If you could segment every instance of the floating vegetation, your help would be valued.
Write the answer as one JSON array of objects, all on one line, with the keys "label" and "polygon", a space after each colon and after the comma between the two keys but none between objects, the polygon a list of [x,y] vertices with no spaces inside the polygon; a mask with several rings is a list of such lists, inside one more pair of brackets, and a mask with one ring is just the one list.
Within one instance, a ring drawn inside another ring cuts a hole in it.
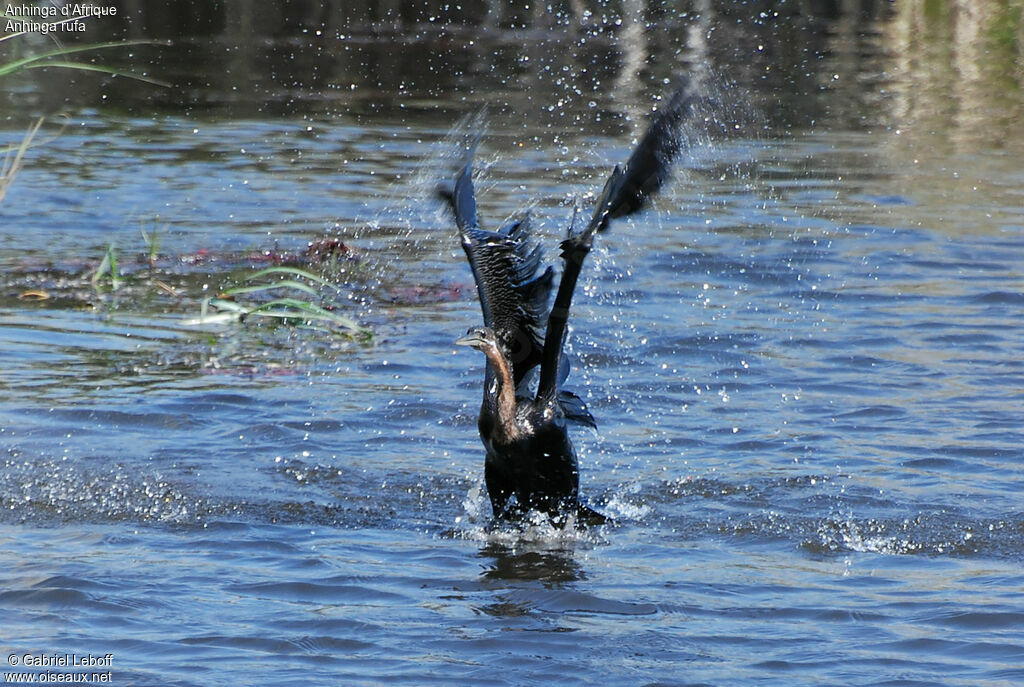
[{"label": "floating vegetation", "polygon": [[52,297],[47,291],[39,289],[29,289],[18,294],[17,297],[20,300],[37,301],[48,300]]},{"label": "floating vegetation", "polygon": [[[185,321],[189,326],[229,322],[245,322],[253,318],[263,318],[302,328],[311,328],[365,340],[372,338],[370,331],[338,312],[339,304],[323,297],[325,290],[337,290],[330,282],[301,268],[290,266],[272,266],[243,277],[244,285],[225,290],[215,297],[202,299],[200,317]],[[280,277],[276,280],[265,281],[269,278]]]},{"label": "floating vegetation", "polygon": [[[162,233],[156,229],[141,229],[143,250],[119,249],[117,243],[110,243],[98,257],[53,263],[22,260],[0,280],[0,305],[19,303],[18,307],[57,309],[99,308],[102,302],[108,314],[142,308],[149,313],[165,315],[175,311],[187,317],[176,321],[186,327],[259,321],[327,333],[366,343],[373,337],[370,330],[348,315],[358,300],[346,288],[358,288],[358,279],[339,281],[313,273],[336,268],[339,259],[358,265],[357,255],[339,241],[313,241],[305,251],[251,250],[239,252],[203,251],[171,255],[160,252]],[[219,283],[230,287],[211,291],[218,295],[202,297]],[[195,302],[199,302],[199,316],[195,318]]]},{"label": "floating vegetation", "polygon": [[146,245],[149,265],[151,270],[155,268],[159,257],[160,237],[160,232],[159,228],[153,229],[151,233],[147,233],[144,228],[140,228],[140,232]]},{"label": "floating vegetation", "polygon": [[111,291],[117,291],[123,281],[118,274],[116,251],[115,245],[111,243],[99,265],[90,280],[94,288],[100,293],[101,287],[101,282],[105,281],[109,284]]}]

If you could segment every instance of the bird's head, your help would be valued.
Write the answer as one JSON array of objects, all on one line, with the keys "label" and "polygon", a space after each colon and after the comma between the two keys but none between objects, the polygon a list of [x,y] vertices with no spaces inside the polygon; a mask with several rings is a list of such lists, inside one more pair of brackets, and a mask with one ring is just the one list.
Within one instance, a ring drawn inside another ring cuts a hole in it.
[{"label": "bird's head", "polygon": [[481,351],[492,349],[500,350],[495,332],[491,329],[487,327],[473,327],[468,330],[466,334],[455,341],[454,344],[469,346]]}]

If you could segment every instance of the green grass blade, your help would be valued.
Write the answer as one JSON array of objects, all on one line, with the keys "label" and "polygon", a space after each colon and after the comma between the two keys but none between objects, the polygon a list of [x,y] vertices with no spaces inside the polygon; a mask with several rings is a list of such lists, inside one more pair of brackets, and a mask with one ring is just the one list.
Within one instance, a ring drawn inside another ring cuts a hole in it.
[{"label": "green grass blade", "polygon": [[112,290],[116,291],[119,287],[121,281],[118,275],[118,270],[115,246],[111,244],[108,248],[108,254],[110,266],[110,273]]},{"label": "green grass blade", "polygon": [[95,288],[103,276],[109,273],[110,269],[110,252],[108,251],[104,256],[100,264],[94,273],[91,278],[91,282]]},{"label": "green grass blade", "polygon": [[43,123],[44,119],[40,118],[31,126],[20,144],[15,150],[12,158],[9,150],[4,150],[4,159],[2,165],[0,165],[0,201],[2,201],[6,194],[8,189],[21,166],[21,161],[23,156],[31,144]]},{"label": "green grass blade", "polygon": [[[272,318],[290,322],[292,326],[336,333],[338,327],[347,330],[347,335],[356,337],[363,341],[371,340],[372,332],[351,319],[325,307],[298,298],[285,296],[255,305],[250,305],[222,298],[206,298],[202,300],[200,318],[188,320],[184,324],[191,325],[244,320],[251,317]],[[237,287],[223,292],[227,295],[238,295],[269,291],[281,288],[293,289],[314,296],[320,295],[313,287],[293,279],[286,279],[276,283]],[[326,285],[331,285],[326,280],[299,268],[276,266],[261,270],[244,278],[248,281],[269,275],[282,274],[309,280]],[[212,307],[226,312],[210,315],[208,309]],[[322,322],[335,328],[317,327],[314,322]]]},{"label": "green grass blade", "polygon": [[[356,332],[362,332],[367,331],[351,319],[317,305],[290,298],[281,298],[261,305],[250,311],[250,315],[261,315],[282,318],[304,318],[331,322]],[[289,308],[289,310],[281,310],[277,308]]]},{"label": "green grass blade", "polygon": [[4,76],[36,62],[52,58],[58,58],[73,54],[95,50],[100,50],[117,47],[125,47],[135,45],[152,44],[152,41],[144,40],[131,40],[89,44],[72,47],[65,47],[29,56],[0,65],[0,76]]},{"label": "green grass blade", "polygon": [[246,281],[250,281],[272,274],[288,274],[312,281],[325,286],[334,286],[333,284],[322,277],[313,274],[305,270],[296,267],[280,266],[265,268],[245,277]]},{"label": "green grass blade", "polygon": [[[281,298],[261,305],[251,310],[250,315],[262,315],[291,318],[303,317],[334,322],[354,331],[361,331],[365,329],[352,320],[320,306],[290,298]],[[287,311],[275,310],[280,307],[293,309]]]},{"label": "green grass blade", "polygon": [[284,280],[276,283],[234,288],[223,291],[225,295],[236,295],[266,291],[279,288],[292,288],[303,292],[315,297],[319,297],[319,292],[306,284],[292,280]]},{"label": "green grass blade", "polygon": [[115,244],[110,244],[99,265],[90,280],[94,288],[98,288],[98,284],[105,276],[109,277],[112,290],[116,291],[119,287],[122,281],[118,274]]},{"label": "green grass blade", "polygon": [[24,69],[49,68],[54,67],[71,69],[81,71],[87,71],[103,73],[115,76],[119,76],[163,87],[170,87],[169,83],[148,77],[111,68],[74,62],[58,61],[46,61],[46,62],[23,65]]}]

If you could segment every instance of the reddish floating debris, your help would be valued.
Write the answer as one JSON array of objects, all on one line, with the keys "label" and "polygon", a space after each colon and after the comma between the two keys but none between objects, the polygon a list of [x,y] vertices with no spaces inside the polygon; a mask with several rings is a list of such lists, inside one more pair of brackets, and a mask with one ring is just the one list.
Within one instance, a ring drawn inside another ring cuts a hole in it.
[{"label": "reddish floating debris", "polygon": [[326,238],[315,241],[309,243],[305,255],[306,259],[312,264],[319,264],[328,261],[342,258],[347,259],[353,259],[357,257],[355,253],[349,246],[339,239],[333,238]]},{"label": "reddish floating debris", "polygon": [[223,263],[240,263],[301,266],[318,265],[337,260],[359,260],[359,253],[338,238],[325,238],[309,242],[305,250],[301,252],[282,251],[276,248],[239,253],[229,252],[218,252],[202,249],[195,252],[181,255],[178,260],[184,264],[197,265],[214,262]]}]

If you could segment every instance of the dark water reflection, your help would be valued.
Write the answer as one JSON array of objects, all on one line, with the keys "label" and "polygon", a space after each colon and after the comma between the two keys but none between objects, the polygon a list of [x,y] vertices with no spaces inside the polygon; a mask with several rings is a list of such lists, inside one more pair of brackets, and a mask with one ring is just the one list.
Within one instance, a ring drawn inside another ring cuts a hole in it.
[{"label": "dark water reflection", "polygon": [[[753,108],[778,130],[813,127],[940,129],[955,143],[999,143],[1015,140],[1009,134],[1020,114],[1021,67],[1020,16],[1008,2],[953,3],[935,12],[924,2],[703,2],[634,3],[580,11],[587,3],[569,3],[554,12],[499,12],[502,3],[474,3],[462,9],[411,3],[382,4],[375,10],[348,3],[338,6],[309,2],[283,11],[273,2],[231,3],[184,7],[178,3],[121,6],[118,16],[94,22],[80,40],[109,40],[111,36],[173,40],[173,44],[102,53],[104,60],[171,83],[168,89],[56,70],[24,76],[33,84],[12,98],[23,117],[33,110],[49,113],[96,104],[149,118],[154,111],[186,112],[195,117],[298,116],[314,120],[348,115],[361,122],[450,121],[451,114],[485,104],[531,129],[557,125],[560,133],[609,130],[607,118],[595,128],[600,114],[639,114],[652,86],[681,71],[693,71],[715,86],[736,84],[723,98]],[[14,49],[29,53],[47,47],[47,41],[29,37]]]},{"label": "dark water reflection", "polygon": [[553,583],[575,582],[583,578],[584,573],[572,547],[562,550],[546,546],[537,550],[521,550],[506,544],[490,543],[481,549],[480,555],[488,561],[488,565],[483,574],[484,579],[501,580],[540,580]]},{"label": "dark water reflection", "polygon": [[[1024,190],[1020,14],[1014,3],[626,2],[600,7],[568,2],[556,15],[470,2],[458,17],[434,3],[263,3],[119,4],[124,22],[97,23],[85,41],[113,36],[171,38],[174,44],[103,53],[105,59],[172,82],[171,88],[50,69],[5,77],[3,142],[17,145],[32,117],[67,113],[68,126],[29,149],[0,209],[0,637],[13,653],[115,653],[114,681],[131,685],[275,683],[366,684],[1018,684],[1024,680],[1022,464]],[[578,431],[584,493],[617,518],[618,526],[571,535],[537,526],[489,533],[475,420],[481,370],[451,340],[479,318],[467,267],[431,189],[452,164],[451,127],[486,103],[489,131],[481,146],[480,212],[492,224],[531,203],[549,257],[577,199],[592,193],[626,150],[650,104],[681,69],[703,81],[707,120],[686,131],[689,154],[655,210],[603,236],[576,298],[571,385],[592,407],[600,431]],[[325,274],[334,306],[374,331],[370,341],[264,322],[194,326],[201,302],[264,267],[289,263]],[[352,249],[336,262],[311,262],[307,244],[328,238]],[[114,243],[122,285],[91,279]],[[5,52],[47,49],[46,38],[2,41]],[[161,238],[152,256],[139,230]]]}]

